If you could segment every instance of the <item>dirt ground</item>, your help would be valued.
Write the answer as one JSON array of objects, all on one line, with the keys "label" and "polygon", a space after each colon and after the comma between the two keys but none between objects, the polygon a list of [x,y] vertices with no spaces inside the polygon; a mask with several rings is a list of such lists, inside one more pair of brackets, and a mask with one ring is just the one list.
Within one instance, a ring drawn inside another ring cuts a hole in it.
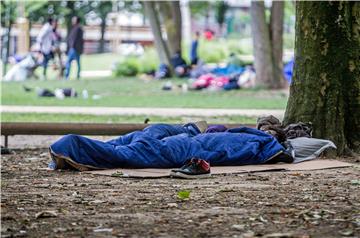
[{"label": "dirt ground", "polygon": [[[28,149],[15,149],[12,155],[2,155],[1,174],[1,237],[255,237],[360,237],[360,163],[355,161],[355,166],[351,168],[304,172],[275,172],[218,176],[202,180],[158,179],[129,179],[83,174],[78,172],[52,171],[45,170],[49,160],[46,149]],[[178,198],[178,192],[184,190],[190,191],[189,199]]]}]

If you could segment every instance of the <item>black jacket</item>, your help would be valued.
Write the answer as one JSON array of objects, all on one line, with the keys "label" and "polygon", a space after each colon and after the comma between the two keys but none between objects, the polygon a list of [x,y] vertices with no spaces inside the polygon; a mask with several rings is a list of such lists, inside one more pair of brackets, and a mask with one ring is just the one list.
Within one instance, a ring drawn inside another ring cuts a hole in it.
[{"label": "black jacket", "polygon": [[82,54],[83,52],[83,47],[84,41],[83,36],[83,32],[82,28],[78,25],[77,25],[73,27],[70,32],[67,41],[67,46],[68,50],[72,48],[74,48],[78,54]]}]

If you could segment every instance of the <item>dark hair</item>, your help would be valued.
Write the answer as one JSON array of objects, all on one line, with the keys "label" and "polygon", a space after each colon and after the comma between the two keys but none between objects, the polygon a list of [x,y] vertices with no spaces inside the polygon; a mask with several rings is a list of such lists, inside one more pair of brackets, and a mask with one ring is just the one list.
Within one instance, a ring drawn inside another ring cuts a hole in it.
[{"label": "dark hair", "polygon": [[196,31],[195,35],[198,36],[200,36],[200,32],[198,31]]},{"label": "dark hair", "polygon": [[52,16],[51,18],[50,16],[47,20],[48,23],[51,24],[52,24],[53,20]]},{"label": "dark hair", "polygon": [[79,24],[81,20],[79,16],[72,16],[76,18],[76,23]]}]

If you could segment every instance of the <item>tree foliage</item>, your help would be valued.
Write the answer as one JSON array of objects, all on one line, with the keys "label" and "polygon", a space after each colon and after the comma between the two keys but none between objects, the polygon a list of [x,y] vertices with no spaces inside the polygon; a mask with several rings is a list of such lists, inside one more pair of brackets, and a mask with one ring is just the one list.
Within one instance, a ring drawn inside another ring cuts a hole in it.
[{"label": "tree foliage", "polygon": [[225,1],[217,1],[215,7],[216,11],[215,12],[215,16],[216,20],[220,27],[224,22],[225,20],[225,16],[229,6],[228,5]]},{"label": "tree foliage", "polygon": [[190,12],[193,17],[200,17],[204,16],[208,13],[211,6],[212,2],[208,1],[189,1]]},{"label": "tree foliage", "polygon": [[16,2],[8,0],[4,0],[6,1],[1,1],[1,26],[4,27],[9,27],[9,24],[11,24],[15,22],[17,15],[17,6]]}]

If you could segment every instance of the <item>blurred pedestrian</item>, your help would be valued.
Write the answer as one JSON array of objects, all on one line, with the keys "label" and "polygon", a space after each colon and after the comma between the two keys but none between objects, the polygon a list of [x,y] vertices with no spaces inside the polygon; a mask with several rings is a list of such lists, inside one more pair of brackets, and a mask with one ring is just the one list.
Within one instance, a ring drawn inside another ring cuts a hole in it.
[{"label": "blurred pedestrian", "polygon": [[80,77],[80,56],[83,52],[83,46],[84,42],[83,35],[83,30],[81,26],[80,25],[80,19],[77,15],[72,18],[72,28],[67,39],[67,59],[65,67],[65,79],[69,79],[71,64],[72,60],[76,60],[78,69],[77,74],[77,79],[81,78]]},{"label": "blurred pedestrian", "polygon": [[54,68],[60,71],[58,77],[61,79],[64,75],[64,67],[62,59],[62,53],[60,48],[61,40],[61,36],[59,32],[57,30],[58,25],[58,21],[56,20],[54,20],[52,26],[53,24],[53,44],[52,42],[53,47],[54,61],[58,61],[54,64]]},{"label": "blurred pedestrian", "polygon": [[196,65],[198,61],[198,55],[197,51],[198,47],[198,43],[200,34],[198,31],[195,34],[195,36],[191,44],[190,57],[191,65]]},{"label": "blurred pedestrian", "polygon": [[39,45],[39,49],[43,56],[42,67],[43,65],[43,78],[46,79],[47,69],[49,61],[53,58],[52,48],[53,36],[53,25],[52,27],[53,19],[48,17],[47,21],[42,27],[37,38],[37,44]]}]

